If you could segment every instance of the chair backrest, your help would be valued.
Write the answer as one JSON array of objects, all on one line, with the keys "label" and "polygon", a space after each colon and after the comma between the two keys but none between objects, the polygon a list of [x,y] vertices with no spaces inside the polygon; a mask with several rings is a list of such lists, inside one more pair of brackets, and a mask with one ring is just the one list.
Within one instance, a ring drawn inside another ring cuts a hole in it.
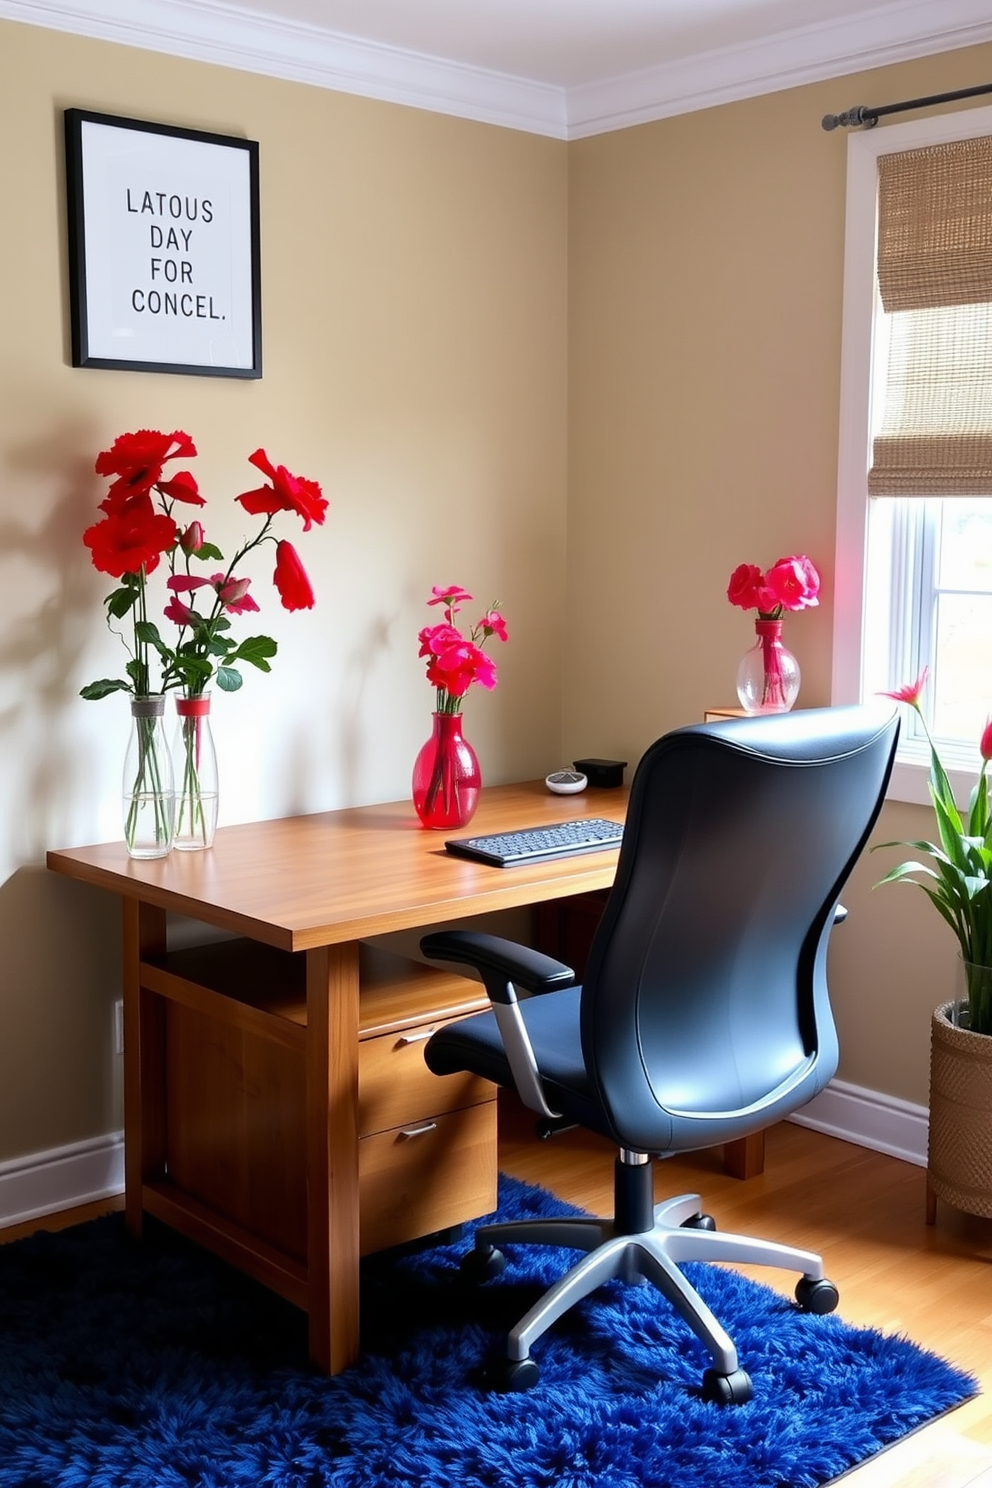
[{"label": "chair backrest", "polygon": [[878,817],[891,769],[898,734],[896,713],[863,706],[812,710],[692,726],[665,735],[647,750],[635,772],[616,878],[591,950],[581,1001],[582,1046],[586,1066],[619,1145],[637,1151],[662,1152],[711,1145],[765,1126],[812,1098],[835,1073],[839,1050],[826,985],[826,950],[838,896]]}]

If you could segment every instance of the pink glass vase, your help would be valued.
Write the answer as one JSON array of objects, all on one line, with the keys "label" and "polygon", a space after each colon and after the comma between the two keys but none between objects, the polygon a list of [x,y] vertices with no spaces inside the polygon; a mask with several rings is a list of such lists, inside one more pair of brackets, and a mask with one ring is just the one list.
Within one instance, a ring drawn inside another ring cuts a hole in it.
[{"label": "pink glass vase", "polygon": [[791,709],[798,695],[800,684],[800,667],[795,657],[782,643],[782,619],[755,619],[756,642],[742,658],[737,671],[737,693],[741,706],[747,713],[756,714],[784,712]]},{"label": "pink glass vase", "polygon": [[412,788],[414,807],[424,827],[439,829],[457,828],[465,825],[475,812],[481,787],[481,776],[478,760],[472,747],[462,736],[462,715],[434,712],[431,736],[420,750],[414,763]]}]

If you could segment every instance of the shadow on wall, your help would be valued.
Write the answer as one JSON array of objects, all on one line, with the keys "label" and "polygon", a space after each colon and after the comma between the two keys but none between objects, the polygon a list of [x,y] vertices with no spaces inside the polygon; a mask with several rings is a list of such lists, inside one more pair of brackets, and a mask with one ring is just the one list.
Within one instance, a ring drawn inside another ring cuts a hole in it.
[{"label": "shadow on wall", "polygon": [[41,866],[17,869],[0,888],[0,1161],[39,1152],[117,1130],[121,1126],[120,1085],[115,1049],[114,1004],[120,993],[120,908],[115,896],[58,877]]},{"label": "shadow on wall", "polygon": [[92,445],[92,434],[81,428],[61,428],[45,442],[10,449],[4,470],[4,513],[0,518],[0,547],[4,568],[4,622],[0,645],[0,675],[10,679],[10,690],[0,708],[0,812],[8,825],[0,852],[0,873],[22,862],[40,861],[47,846],[71,840],[70,822],[86,798],[85,755],[80,746],[80,707],[78,695],[83,659],[105,619],[81,533],[99,516],[92,458],[79,453]]}]

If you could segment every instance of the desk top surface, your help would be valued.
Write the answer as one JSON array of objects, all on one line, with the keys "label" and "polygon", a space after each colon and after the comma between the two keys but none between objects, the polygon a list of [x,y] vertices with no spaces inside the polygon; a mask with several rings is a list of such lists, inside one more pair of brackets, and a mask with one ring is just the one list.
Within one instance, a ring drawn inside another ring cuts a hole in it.
[{"label": "desk top surface", "polygon": [[471,823],[459,831],[435,832],[421,827],[409,802],[396,802],[220,828],[212,848],[202,852],[175,851],[160,860],[131,860],[122,842],[48,852],[48,867],[69,877],[289,950],[303,950],[545,901],[611,886],[617,861],[617,849],[501,869],[452,856],[443,847],[446,837],[490,834],[588,816],[625,820],[628,789],[590,790],[571,796],[551,795],[541,781],[485,788]]}]

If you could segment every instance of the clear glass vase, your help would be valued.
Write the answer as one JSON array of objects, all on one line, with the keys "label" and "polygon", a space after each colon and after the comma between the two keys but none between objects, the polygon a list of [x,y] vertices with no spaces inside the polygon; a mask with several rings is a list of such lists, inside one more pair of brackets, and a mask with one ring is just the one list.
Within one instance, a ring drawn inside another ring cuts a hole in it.
[{"label": "clear glass vase", "polygon": [[757,619],[755,623],[756,641],[741,659],[737,672],[736,687],[741,707],[749,714],[779,713],[791,710],[798,695],[801,678],[799,665],[795,657],[782,643],[782,621]]},{"label": "clear glass vase", "polygon": [[960,960],[963,973],[964,997],[951,1004],[950,1021],[955,1025],[983,1035],[992,1035],[992,966],[969,961],[962,955]]},{"label": "clear glass vase", "polygon": [[176,699],[177,724],[172,753],[176,789],[175,848],[186,851],[207,849],[213,844],[217,821],[219,793],[217,761],[211,726],[209,696]]},{"label": "clear glass vase", "polygon": [[438,829],[458,828],[466,824],[475,812],[481,787],[481,775],[478,760],[470,744],[462,737],[462,715],[434,712],[431,736],[418,753],[413,770],[413,803],[423,826]]},{"label": "clear glass vase", "polygon": [[158,695],[131,698],[131,729],[124,762],[122,791],[125,840],[128,852],[133,858],[148,859],[166,856],[174,844],[174,789],[172,763],[164,725],[165,696]]}]

